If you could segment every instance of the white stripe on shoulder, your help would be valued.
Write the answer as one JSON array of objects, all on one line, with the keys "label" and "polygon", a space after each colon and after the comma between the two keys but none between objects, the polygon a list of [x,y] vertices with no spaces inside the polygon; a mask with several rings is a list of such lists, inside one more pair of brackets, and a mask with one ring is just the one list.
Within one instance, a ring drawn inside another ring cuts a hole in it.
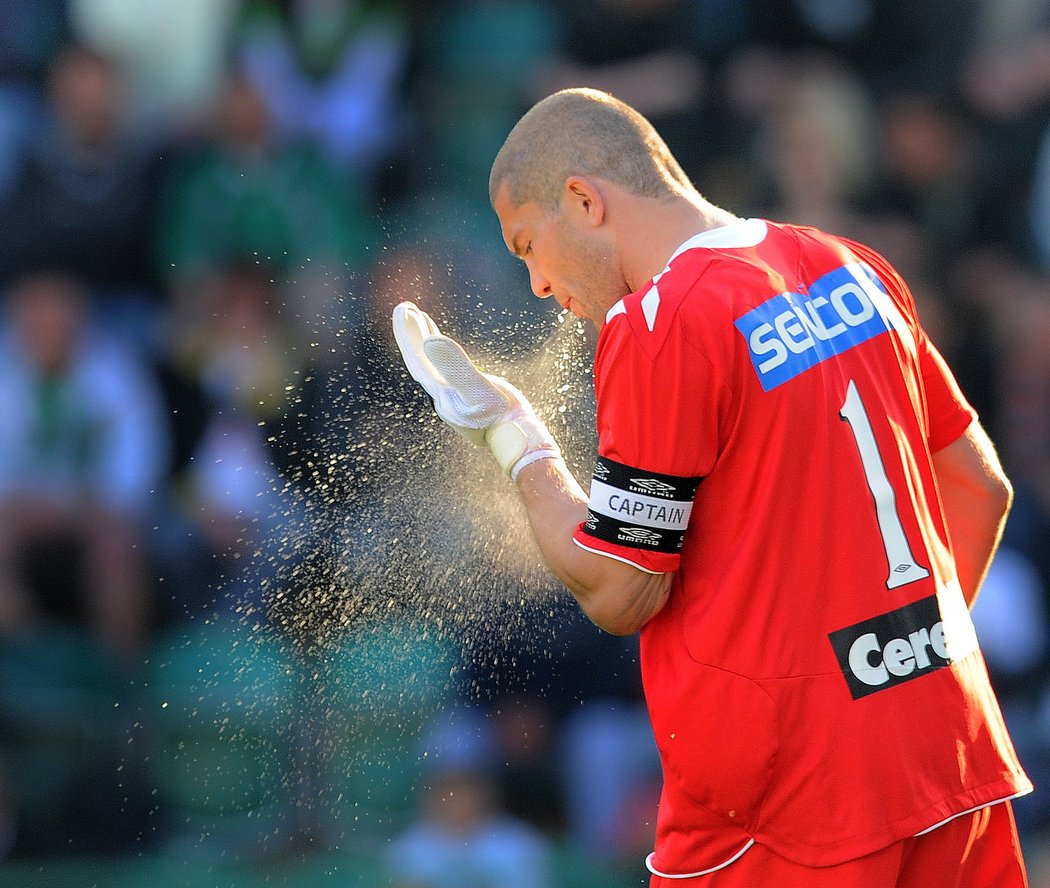
[{"label": "white stripe on shoulder", "polygon": [[622,299],[615,303],[612,307],[606,314],[605,321],[607,323],[614,317],[618,315],[626,315],[627,312],[626,307]]},{"label": "white stripe on shoulder", "polygon": [[652,332],[655,326],[657,312],[660,304],[660,295],[657,287],[655,283],[641,300],[641,306],[648,330]]}]

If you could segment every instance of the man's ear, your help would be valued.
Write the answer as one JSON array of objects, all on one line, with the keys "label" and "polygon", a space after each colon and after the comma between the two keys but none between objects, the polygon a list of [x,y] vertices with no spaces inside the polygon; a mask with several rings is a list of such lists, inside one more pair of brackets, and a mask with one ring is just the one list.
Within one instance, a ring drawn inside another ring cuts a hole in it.
[{"label": "man's ear", "polygon": [[599,226],[604,219],[605,206],[603,195],[594,179],[578,176],[571,176],[566,179],[563,199],[565,200],[567,212],[582,221],[593,226]]}]

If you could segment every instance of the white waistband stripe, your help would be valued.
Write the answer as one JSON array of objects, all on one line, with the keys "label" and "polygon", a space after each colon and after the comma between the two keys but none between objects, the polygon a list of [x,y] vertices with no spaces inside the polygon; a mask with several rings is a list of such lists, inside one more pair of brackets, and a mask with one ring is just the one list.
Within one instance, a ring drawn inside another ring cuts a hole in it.
[{"label": "white waistband stripe", "polygon": [[646,858],[645,863],[648,870],[653,874],[662,878],[673,879],[686,879],[693,878],[709,874],[725,868],[741,857],[754,843],[754,839],[749,839],[745,845],[736,853],[732,857],[720,864],[710,868],[692,873],[680,874],[672,874],[659,871],[653,865],[652,861],[655,856],[655,852],[650,853]]}]

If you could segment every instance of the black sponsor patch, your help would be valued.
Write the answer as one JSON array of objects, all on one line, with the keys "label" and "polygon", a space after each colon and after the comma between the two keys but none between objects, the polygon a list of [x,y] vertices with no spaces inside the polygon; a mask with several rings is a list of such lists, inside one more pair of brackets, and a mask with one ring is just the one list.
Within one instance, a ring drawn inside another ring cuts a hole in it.
[{"label": "black sponsor patch", "polygon": [[945,667],[952,662],[947,649],[944,624],[936,594],[892,611],[830,633],[828,637],[853,698],[858,699],[901,684]]}]

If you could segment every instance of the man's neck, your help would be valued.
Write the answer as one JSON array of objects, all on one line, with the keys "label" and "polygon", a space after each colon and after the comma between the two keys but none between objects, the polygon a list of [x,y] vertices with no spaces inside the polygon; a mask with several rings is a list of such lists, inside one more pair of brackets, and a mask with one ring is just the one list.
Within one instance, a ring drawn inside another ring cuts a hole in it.
[{"label": "man's neck", "polygon": [[680,195],[663,200],[633,196],[629,214],[625,214],[624,249],[627,283],[633,291],[664,270],[669,259],[681,244],[700,233],[739,221],[738,217],[711,204],[699,196]]}]

